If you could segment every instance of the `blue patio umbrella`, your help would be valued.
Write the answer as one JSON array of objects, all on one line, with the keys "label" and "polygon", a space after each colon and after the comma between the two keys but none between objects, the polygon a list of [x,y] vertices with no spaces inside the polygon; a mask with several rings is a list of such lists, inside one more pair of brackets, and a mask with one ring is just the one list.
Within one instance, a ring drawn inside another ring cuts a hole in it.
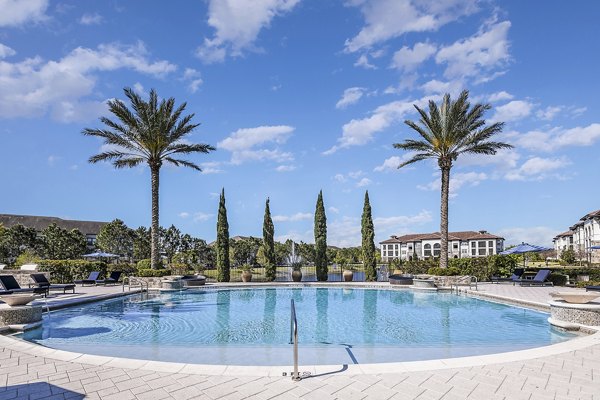
[{"label": "blue patio umbrella", "polygon": [[82,256],[84,257],[89,258],[115,258],[120,256],[115,254],[110,253],[100,252],[96,252],[88,254]]},{"label": "blue patio umbrella", "polygon": [[600,245],[594,245],[596,246],[592,246],[587,249],[594,250],[600,250]]},{"label": "blue patio umbrella", "polygon": [[524,254],[523,259],[524,263],[523,266],[525,266],[525,254],[532,252],[541,252],[550,250],[552,249],[540,246],[532,245],[522,242],[522,244],[511,248],[500,253],[501,255],[518,254]]}]

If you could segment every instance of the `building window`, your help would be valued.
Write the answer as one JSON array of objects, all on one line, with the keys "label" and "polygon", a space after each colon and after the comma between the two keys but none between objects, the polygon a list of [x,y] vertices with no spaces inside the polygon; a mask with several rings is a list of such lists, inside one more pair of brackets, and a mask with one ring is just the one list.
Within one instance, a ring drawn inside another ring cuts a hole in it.
[{"label": "building window", "polygon": [[472,249],[471,254],[472,256],[476,256],[476,250],[474,249]]},{"label": "building window", "polygon": [[440,249],[441,247],[439,243],[435,243],[433,247],[433,253],[434,257],[439,257],[440,255]]},{"label": "building window", "polygon": [[484,241],[479,241],[478,243],[478,247],[483,248],[487,247],[486,246],[486,242]]},{"label": "building window", "polygon": [[488,247],[492,248],[493,246],[493,241],[489,240],[491,241],[488,241]]},{"label": "building window", "polygon": [[474,248],[476,247],[476,242],[472,241],[474,242],[471,242],[471,247]]},{"label": "building window", "polygon": [[486,249],[484,248],[480,248],[479,251],[479,256],[485,256],[486,254]]},{"label": "building window", "polygon": [[425,244],[424,247],[424,256],[426,257],[430,257],[431,255],[431,245],[429,244]]}]

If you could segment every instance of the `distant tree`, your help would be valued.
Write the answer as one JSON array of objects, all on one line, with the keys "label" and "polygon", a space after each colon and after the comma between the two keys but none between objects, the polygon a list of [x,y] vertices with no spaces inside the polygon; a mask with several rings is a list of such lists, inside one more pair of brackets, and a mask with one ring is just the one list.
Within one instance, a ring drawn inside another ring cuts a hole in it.
[{"label": "distant tree", "polygon": [[145,227],[138,227],[133,233],[133,255],[134,259],[138,260],[149,259],[151,256],[151,235],[149,229]]},{"label": "distant tree", "polygon": [[252,237],[237,240],[230,239],[229,250],[230,248],[230,258],[234,266],[238,268],[242,267],[244,265],[257,266],[257,257],[261,242],[258,238]]},{"label": "distant tree", "polygon": [[296,253],[302,258],[302,262],[307,263],[315,263],[316,256],[315,253],[315,244],[304,243],[302,240],[296,247]]},{"label": "distant tree", "polygon": [[151,268],[156,269],[159,263],[159,175],[163,163],[188,167],[201,171],[200,167],[192,162],[174,157],[196,153],[208,153],[216,149],[208,144],[189,144],[184,140],[199,124],[190,123],[195,114],[181,116],[186,107],[186,102],[175,108],[175,98],[164,99],[159,103],[158,96],[154,89],[150,90],[149,101],[144,101],[132,88],[125,88],[124,91],[131,104],[131,110],[121,101],[117,99],[107,101],[109,111],[118,118],[114,121],[104,117],[99,119],[108,129],[85,128],[82,134],[102,138],[105,144],[110,146],[110,150],[104,151],[90,158],[89,162],[111,161],[115,168],[136,167],[145,163],[149,166],[151,178],[152,215],[151,236]]},{"label": "distant tree", "polygon": [[173,225],[171,225],[168,229],[164,230],[164,234],[161,239],[161,249],[164,253],[167,258],[167,263],[172,263],[174,255],[178,253],[180,249],[182,242],[182,238],[180,230]]},{"label": "distant tree", "polygon": [[318,196],[314,220],[315,253],[315,262],[317,278],[318,281],[327,281],[328,277],[327,243],[327,235],[326,216],[323,201],[322,191],[320,191]]},{"label": "distant tree", "polygon": [[32,256],[40,252],[40,240],[38,239],[36,230],[33,228],[26,227],[20,224],[16,224],[9,228],[6,228],[0,225],[0,261],[9,264],[13,264],[19,255],[23,254],[25,252],[31,253]]},{"label": "distant tree", "polygon": [[491,155],[496,154],[497,150],[512,148],[509,144],[490,140],[496,135],[502,131],[503,123],[497,122],[487,126],[483,116],[492,107],[488,104],[476,104],[471,107],[468,98],[469,92],[465,89],[455,101],[451,101],[450,95],[446,93],[439,107],[432,99],[429,103],[429,113],[415,105],[416,109],[421,117],[418,123],[408,120],[404,122],[420,135],[422,140],[407,139],[402,143],[395,143],[394,148],[415,152],[408,160],[400,164],[398,168],[426,159],[436,159],[441,172],[441,193],[440,222],[441,242],[440,267],[444,268],[448,267],[448,205],[450,174],[453,164],[461,154],[476,154]]},{"label": "distant tree", "polygon": [[575,263],[576,259],[576,254],[574,250],[572,249],[567,249],[563,251],[562,252],[560,257],[563,262],[568,265],[572,265]]},{"label": "distant tree", "polygon": [[365,277],[366,281],[373,281],[377,280],[376,265],[375,247],[374,240],[374,227],[372,217],[372,213],[369,199],[368,190],[365,194],[364,204],[361,222],[361,233],[362,241],[361,245],[362,255],[362,260],[365,272]]},{"label": "distant tree", "polygon": [[125,256],[130,258],[133,256],[134,238],[134,233],[131,229],[127,227],[123,221],[119,219],[115,219],[101,228],[96,238],[96,244],[98,248],[105,252]]},{"label": "distant tree", "polygon": [[69,231],[60,227],[53,223],[42,231],[43,249],[43,257],[47,259],[75,259],[79,258],[85,253],[87,246],[86,237],[78,230],[74,229]]},{"label": "distant tree", "polygon": [[[288,239],[285,243],[276,242],[274,243],[275,255],[275,261],[276,265],[284,265],[287,263],[289,255],[291,254],[292,244],[292,240]],[[296,255],[298,250],[296,249]]]},{"label": "distant tree", "polygon": [[276,277],[276,259],[274,239],[274,227],[270,211],[269,202],[269,198],[267,198],[265,206],[263,225],[263,239],[262,246],[264,259],[265,275],[267,281],[274,281]]},{"label": "distant tree", "polygon": [[219,206],[217,220],[216,256],[217,270],[217,282],[229,282],[230,278],[229,240],[229,228],[227,218],[227,212],[225,202],[224,188],[222,189]]}]

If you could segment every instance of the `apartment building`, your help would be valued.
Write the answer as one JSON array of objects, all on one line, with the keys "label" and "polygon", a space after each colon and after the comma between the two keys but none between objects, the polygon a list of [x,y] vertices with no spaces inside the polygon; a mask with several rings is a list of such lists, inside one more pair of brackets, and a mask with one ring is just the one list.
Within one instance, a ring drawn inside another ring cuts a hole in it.
[{"label": "apartment building", "polygon": [[[381,250],[381,257],[383,261],[389,261],[393,259],[409,260],[414,259],[423,259],[431,257],[439,257],[441,249],[441,235],[438,231],[434,233],[414,234],[409,234],[401,236],[392,236],[390,239],[380,242]],[[503,251],[504,247],[504,238],[491,234],[486,231],[476,231],[449,232],[448,243],[448,252],[449,258],[460,258],[483,257],[490,255],[497,254]]]}]

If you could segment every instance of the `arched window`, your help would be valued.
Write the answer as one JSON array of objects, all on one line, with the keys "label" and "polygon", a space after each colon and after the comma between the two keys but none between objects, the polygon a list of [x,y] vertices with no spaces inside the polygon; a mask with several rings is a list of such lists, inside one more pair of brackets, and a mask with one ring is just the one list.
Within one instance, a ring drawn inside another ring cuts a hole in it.
[{"label": "arched window", "polygon": [[431,244],[425,244],[424,247],[424,256],[426,257],[430,257],[432,255],[431,252]]},{"label": "arched window", "polygon": [[440,256],[440,252],[441,246],[439,243],[435,243],[433,247],[433,253],[434,257],[438,257]]}]

